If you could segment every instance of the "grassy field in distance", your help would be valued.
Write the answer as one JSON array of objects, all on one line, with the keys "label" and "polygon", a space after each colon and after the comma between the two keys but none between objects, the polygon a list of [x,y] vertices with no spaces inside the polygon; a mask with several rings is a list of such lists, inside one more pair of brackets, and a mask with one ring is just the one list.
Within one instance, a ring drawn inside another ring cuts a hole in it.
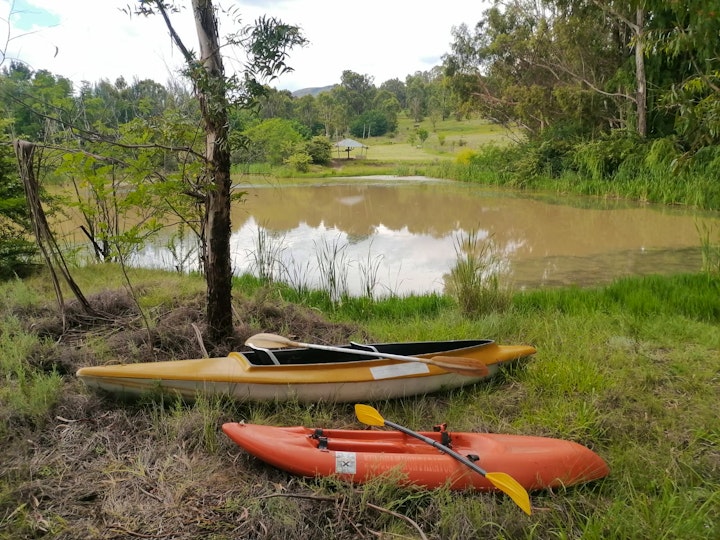
[{"label": "grassy field in distance", "polygon": [[[403,115],[399,120],[397,132],[392,136],[372,137],[358,141],[367,145],[369,149],[362,151],[363,159],[370,161],[394,162],[413,161],[419,162],[438,159],[452,159],[462,150],[475,150],[484,144],[506,144],[511,141],[509,132],[503,127],[483,119],[464,119],[459,121],[453,118],[437,122],[434,128],[429,118],[417,124]],[[430,135],[422,145],[418,140],[413,145],[407,141],[410,136],[418,128],[425,129]],[[356,149],[350,153],[351,159],[359,159],[360,153]],[[347,157],[346,153],[333,151],[333,158]]]}]

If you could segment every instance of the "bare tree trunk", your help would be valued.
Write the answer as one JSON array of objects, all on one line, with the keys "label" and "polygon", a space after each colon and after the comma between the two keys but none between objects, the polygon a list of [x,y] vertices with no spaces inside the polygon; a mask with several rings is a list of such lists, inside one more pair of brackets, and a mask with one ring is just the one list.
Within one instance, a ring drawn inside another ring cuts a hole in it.
[{"label": "bare tree trunk", "polygon": [[198,84],[198,92],[206,135],[206,152],[208,183],[206,213],[207,250],[205,256],[207,291],[207,313],[210,342],[217,344],[233,336],[231,301],[232,276],[230,248],[231,225],[230,212],[231,208],[230,147],[228,141],[228,106],[224,88],[224,69],[219,46],[217,20],[211,0],[192,0],[200,51],[200,61],[208,77]]},{"label": "bare tree trunk", "polygon": [[18,163],[19,173],[22,180],[26,197],[32,218],[33,232],[40,251],[45,261],[50,274],[61,314],[64,330],[66,326],[66,308],[58,274],[60,272],[86,314],[90,316],[97,316],[79,287],[70,274],[65,261],[50,229],[40,198],[40,188],[35,172],[35,144],[22,140],[15,140],[13,144]]},{"label": "bare tree trunk", "polygon": [[616,10],[608,3],[598,0],[593,0],[595,4],[603,10],[611,14],[631,29],[635,39],[635,43],[634,48],[636,65],[635,67],[636,87],[634,96],[629,96],[634,103],[637,117],[637,125],[636,129],[639,135],[644,138],[647,136],[647,84],[644,57],[645,11],[641,4],[637,6],[635,14],[635,21]]},{"label": "bare tree trunk", "polygon": [[[236,88],[243,85],[225,77],[219,41],[217,17],[212,0],[191,0],[200,49],[199,60],[184,44],[170,22],[167,11],[173,4],[164,0],[147,0],[139,4],[138,12],[144,14],[161,13],[173,41],[182,52],[199,101],[206,136],[204,192],[205,214],[202,233],[205,240],[205,249],[202,257],[205,270],[207,289],[207,315],[210,340],[216,345],[231,341],[233,335],[232,316],[232,276],[230,247],[231,227],[230,210],[231,206],[230,147],[228,138],[230,105],[228,87]],[[245,44],[251,66],[245,72],[246,82],[250,87],[246,97],[252,100],[259,96],[261,85],[254,79],[258,73],[263,77],[274,77],[290,69],[285,63],[285,49],[306,42],[296,27],[285,25],[274,19],[260,18],[253,28]],[[252,29],[248,27],[239,34],[245,34]]]},{"label": "bare tree trunk", "polygon": [[638,6],[636,10],[636,39],[635,50],[636,70],[637,92],[636,96],[637,102],[637,130],[639,135],[644,138],[647,136],[647,90],[646,75],[644,59],[644,11],[642,7]]}]

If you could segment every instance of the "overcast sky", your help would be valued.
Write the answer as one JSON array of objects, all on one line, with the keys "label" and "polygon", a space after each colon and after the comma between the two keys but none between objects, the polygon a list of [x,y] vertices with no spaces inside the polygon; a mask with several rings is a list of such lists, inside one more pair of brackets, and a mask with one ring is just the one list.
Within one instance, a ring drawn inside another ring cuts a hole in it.
[{"label": "overcast sky", "polygon": [[[472,27],[481,17],[488,3],[476,0],[369,0],[353,1],[305,0],[250,1],[222,0],[216,5],[238,9],[243,24],[250,24],[262,15],[278,18],[288,24],[300,26],[310,45],[292,50],[288,64],[295,70],[271,83],[273,87],[292,90],[338,84],[344,69],[372,76],[376,85],[394,77],[404,80],[406,75],[427,70],[441,63],[441,56],[450,51],[452,27],[465,23]],[[0,17],[8,24],[0,24],[0,45],[6,54],[4,66],[12,59],[19,59],[35,70],[44,69],[70,79],[79,85],[83,80],[93,83],[105,78],[113,83],[120,75],[128,80],[149,78],[164,84],[174,77],[182,63],[181,55],[172,45],[161,17],[131,17],[120,11],[135,0],[0,0]],[[172,16],[173,23],[187,47],[197,50],[197,38],[191,12],[187,9]],[[238,27],[225,22],[220,29],[221,36]],[[235,65],[228,57],[225,70],[231,72]],[[179,0],[180,4],[189,5],[190,0]]]}]

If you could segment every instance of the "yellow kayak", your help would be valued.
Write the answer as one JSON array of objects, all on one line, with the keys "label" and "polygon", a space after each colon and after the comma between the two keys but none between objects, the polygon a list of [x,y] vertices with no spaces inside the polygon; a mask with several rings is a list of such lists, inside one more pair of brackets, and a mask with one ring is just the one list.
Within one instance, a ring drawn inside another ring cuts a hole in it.
[{"label": "yellow kayak", "polygon": [[[77,376],[89,387],[120,394],[140,395],[157,391],[193,400],[198,394],[227,396],[242,401],[277,401],[294,400],[305,403],[322,401],[345,402],[386,399],[425,394],[475,383],[495,374],[501,366],[536,353],[535,347],[523,345],[499,345],[491,340],[453,340],[445,341],[344,345],[329,351],[304,348],[258,349],[232,353],[225,357],[84,367],[77,371]],[[441,358],[452,365],[453,357],[466,363],[476,361],[483,373],[464,374],[461,370],[454,371],[429,363],[383,358],[383,354],[431,359]],[[369,357],[368,350],[376,354]]]}]

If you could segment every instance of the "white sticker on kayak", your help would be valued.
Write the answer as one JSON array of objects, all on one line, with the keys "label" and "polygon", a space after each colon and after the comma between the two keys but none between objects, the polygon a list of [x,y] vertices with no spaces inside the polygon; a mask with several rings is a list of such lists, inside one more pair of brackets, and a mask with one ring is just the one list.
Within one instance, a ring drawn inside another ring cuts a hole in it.
[{"label": "white sticker on kayak", "polygon": [[374,379],[384,379],[410,375],[429,373],[429,368],[427,364],[420,362],[411,361],[395,364],[369,368]]},{"label": "white sticker on kayak", "polygon": [[336,462],[335,467],[336,473],[343,474],[356,474],[356,452],[347,452],[339,451],[335,453]]}]

